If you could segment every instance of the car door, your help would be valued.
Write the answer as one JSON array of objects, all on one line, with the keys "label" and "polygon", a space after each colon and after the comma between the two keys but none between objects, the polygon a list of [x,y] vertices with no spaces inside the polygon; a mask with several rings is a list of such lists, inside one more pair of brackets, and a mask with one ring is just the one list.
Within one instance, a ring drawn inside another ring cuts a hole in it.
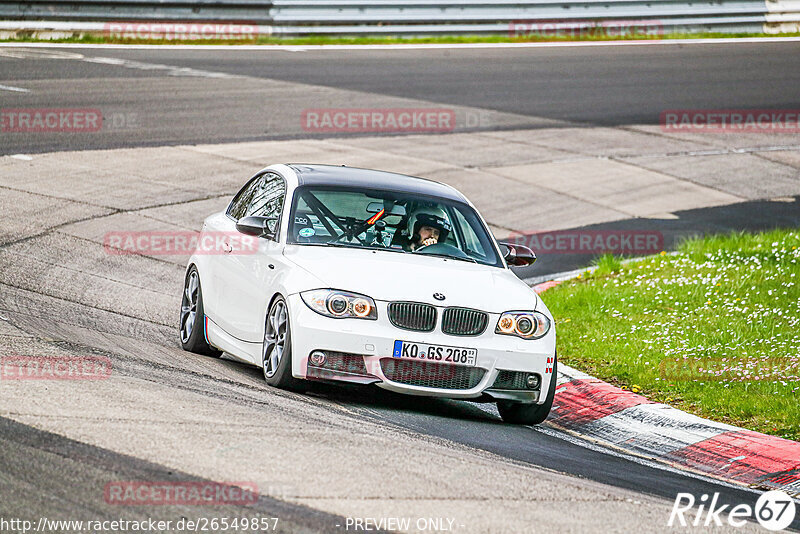
[{"label": "car door", "polygon": [[234,197],[226,210],[208,217],[204,222],[201,233],[201,244],[204,237],[213,240],[213,246],[209,249],[198,247],[202,252],[196,259],[197,263],[202,265],[203,278],[202,280],[204,309],[206,316],[220,326],[224,326],[226,310],[223,305],[228,301],[222,299],[222,295],[230,293],[229,284],[231,271],[227,255],[232,250],[228,241],[220,246],[216,240],[238,233],[235,227],[236,221],[244,215],[256,186],[258,176],[250,179]]},{"label": "car door", "polygon": [[[286,194],[286,182],[278,173],[266,172],[253,179],[240,198],[233,202],[226,216],[232,232],[227,235],[230,240],[220,261],[218,292],[219,314],[218,325],[231,335],[243,341],[261,343],[267,306],[275,290],[275,280],[286,267],[282,255],[283,244],[279,241]],[[257,250],[241,245],[235,229],[236,220],[248,216],[278,217],[275,224],[276,234],[273,239],[257,238]]]}]

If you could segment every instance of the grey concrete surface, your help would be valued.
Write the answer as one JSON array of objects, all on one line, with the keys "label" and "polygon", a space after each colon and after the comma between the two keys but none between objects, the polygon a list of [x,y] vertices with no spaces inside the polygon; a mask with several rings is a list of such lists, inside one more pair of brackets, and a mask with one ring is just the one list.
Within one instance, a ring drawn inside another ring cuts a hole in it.
[{"label": "grey concrete surface", "polygon": [[741,199],[736,196],[674,178],[665,173],[654,172],[622,161],[603,159],[584,159],[576,161],[553,162],[503,167],[492,169],[498,174],[570,197],[633,217],[651,217],[680,210],[735,203]]},{"label": "grey concrete surface", "polygon": [[[670,158],[631,158],[627,161],[646,168],[666,172],[683,179],[708,188],[721,190],[746,199],[758,199],[791,196],[797,193],[797,185],[800,180],[800,170],[790,164],[765,158],[759,152],[744,154],[709,155],[701,157],[681,156]],[[734,185],[731,180],[731,176],[740,177]],[[788,154],[793,154],[798,151],[784,151]]]},{"label": "grey concrete surface", "polygon": [[[161,532],[184,532],[195,529],[177,528],[182,518],[194,521],[227,517],[229,521],[234,518],[278,518],[275,531],[280,532],[329,532],[331,525],[344,522],[343,518],[298,505],[293,505],[264,494],[247,507],[229,505],[199,506],[184,505],[127,507],[120,514],[120,506],[106,501],[104,491],[106,484],[130,480],[181,483],[201,483],[210,481],[142,460],[75,441],[0,417],[0,459],[3,467],[0,476],[4,497],[0,510],[5,521],[4,532],[23,532],[11,523],[13,519],[29,521],[37,532],[97,532],[101,529],[61,525],[38,521],[49,520],[106,521],[107,532],[152,531],[149,521],[170,521],[172,526],[156,527]],[[120,519],[142,522],[146,527],[114,528],[112,522]]]},{"label": "grey concrete surface", "polygon": [[[172,349],[167,359],[162,348],[158,358],[114,357],[114,373],[109,380],[93,382],[2,382],[3,416],[120,454],[143,459],[180,472],[210,480],[255,482],[264,496],[349,517],[455,517],[462,532],[520,531],[535,523],[538,531],[581,532],[601,516],[618,524],[610,532],[662,523],[670,507],[664,501],[526,466],[490,454],[354,417],[347,407],[309,397],[270,391],[254,372],[242,368],[230,382],[217,368],[234,365],[223,361],[199,362],[206,372],[198,375],[194,356]],[[13,343],[16,352],[27,354],[81,354],[80,350]],[[91,511],[103,507],[101,482],[80,487],[79,500],[92,503]],[[584,510],[578,518],[564,514],[565,507],[579,505]],[[329,520],[326,531],[335,531],[335,523]],[[141,342],[139,352],[146,353],[149,345]],[[61,513],[76,513],[68,505]]]}]

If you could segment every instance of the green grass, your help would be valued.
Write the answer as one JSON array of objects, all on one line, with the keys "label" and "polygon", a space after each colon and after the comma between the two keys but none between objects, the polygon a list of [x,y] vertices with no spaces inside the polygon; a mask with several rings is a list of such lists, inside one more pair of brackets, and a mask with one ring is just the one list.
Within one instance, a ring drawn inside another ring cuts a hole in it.
[{"label": "green grass", "polygon": [[593,263],[595,270],[591,273],[596,276],[609,275],[618,272],[622,269],[622,258],[619,257],[612,254],[606,254],[596,259]]},{"label": "green grass", "polygon": [[598,260],[596,270],[548,291],[544,298],[556,318],[560,361],[612,383],[707,418],[790,439],[800,440],[800,251],[800,230],[779,230],[757,234],[737,233],[685,241],[674,255],[660,255],[624,264],[609,255]]},{"label": "green grass", "polygon": [[590,32],[571,36],[548,36],[534,35],[513,37],[505,34],[480,36],[460,35],[421,37],[394,37],[390,36],[344,37],[314,36],[291,38],[261,37],[254,39],[238,39],[227,40],[207,39],[195,40],[141,39],[119,38],[99,34],[83,33],[70,37],[51,39],[35,37],[35,33],[32,31],[25,35],[10,39],[0,39],[0,42],[17,42],[22,43],[39,42],[93,44],[157,44],[161,45],[182,44],[227,45],[337,45],[390,44],[447,44],[470,43],[514,43],[537,42],[593,41],[640,40],[711,38],[769,37],[782,36],[800,36],[800,33],[773,34],[761,33],[712,33],[648,35],[640,34],[617,36],[599,33],[595,34]]}]

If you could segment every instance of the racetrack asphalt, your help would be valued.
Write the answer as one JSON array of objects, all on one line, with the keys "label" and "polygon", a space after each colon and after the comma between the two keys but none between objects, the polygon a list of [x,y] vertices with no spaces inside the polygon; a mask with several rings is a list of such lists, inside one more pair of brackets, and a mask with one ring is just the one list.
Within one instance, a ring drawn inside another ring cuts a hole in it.
[{"label": "racetrack asphalt", "polygon": [[[231,60],[222,52],[205,55],[181,51],[68,50],[88,57],[131,58],[125,65],[79,59],[14,57],[0,49],[1,84],[30,88],[29,101],[0,92],[4,107],[113,107],[114,113],[137,113],[138,125],[107,136],[5,135],[3,153],[29,156],[0,158],[2,227],[0,235],[0,337],[4,355],[105,355],[115,368],[110,380],[91,382],[0,381],[0,409],[4,463],[0,515],[78,517],[219,515],[237,510],[119,509],[103,503],[102,486],[112,479],[255,480],[264,491],[255,512],[280,516],[286,531],[332,531],[347,516],[455,517],[463,532],[550,531],[664,531],[676,493],[720,493],[722,503],[753,504],[759,494],[602,449],[556,429],[503,425],[491,405],[404,397],[369,388],[347,389],[318,383],[307,396],[267,388],[255,367],[181,352],[174,334],[184,257],[109,256],[101,245],[107,230],[189,230],[222,205],[248,176],[265,164],[303,157],[400,170],[444,180],[465,190],[496,232],[530,232],[532,222],[514,226],[520,216],[542,214],[536,228],[654,228],[669,236],[687,231],[800,225],[797,136],[658,136],[652,127],[657,106],[798,106],[793,90],[797,46],[734,50],[666,48],[648,62],[639,52],[556,52],[552,56],[474,52],[466,57],[442,51],[425,58],[416,53],[350,53],[333,61],[326,53],[269,53],[279,57]],[[353,105],[353,86],[373,106],[448,104],[465,115],[488,108],[495,123],[482,130],[432,136],[350,136],[302,141],[240,142],[273,136],[258,126],[258,117],[280,116],[270,122],[281,138],[302,136],[296,114],[304,105]],[[626,108],[621,98],[601,114],[609,129],[570,121],[592,119],[592,90],[617,95],[638,78],[662,79],[673,58],[672,75],[688,64],[704,75],[707,94],[669,101],[675,90],[644,91]],[[604,199],[572,194],[548,181],[526,181],[524,176],[564,172],[581,179],[632,167],[617,195]],[[691,173],[706,157],[729,171],[728,179],[711,183]],[[530,274],[554,272],[586,259],[562,254],[562,259],[544,257]],[[531,72],[550,78],[570,103],[558,111],[556,91],[543,98]],[[205,139],[230,144],[44,153],[61,150],[191,144]],[[664,187],[658,207],[642,198],[651,187]],[[193,68],[191,72],[145,68],[154,64]],[[558,132],[570,133],[575,139],[565,151]],[[746,75],[732,68],[734,60],[755,69]],[[208,72],[226,72],[243,78],[207,77]],[[314,66],[328,70],[328,79],[315,78]],[[775,83],[747,81],[760,75]],[[754,185],[756,159],[761,181]]]}]

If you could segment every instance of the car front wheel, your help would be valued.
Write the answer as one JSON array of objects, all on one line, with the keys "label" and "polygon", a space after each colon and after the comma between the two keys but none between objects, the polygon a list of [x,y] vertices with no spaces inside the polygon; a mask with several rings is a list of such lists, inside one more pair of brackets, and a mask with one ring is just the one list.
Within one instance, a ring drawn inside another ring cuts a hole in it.
[{"label": "car front wheel", "polygon": [[267,314],[262,347],[262,365],[265,378],[269,385],[284,389],[299,390],[303,389],[304,381],[292,377],[292,364],[291,333],[288,307],[283,297],[279,295],[273,301]]},{"label": "car front wheel", "polygon": [[545,421],[549,414],[553,404],[555,391],[557,383],[557,353],[554,360],[547,396],[544,403],[540,404],[526,403],[507,401],[497,401],[498,410],[504,422],[512,424],[531,425],[539,424]]}]

